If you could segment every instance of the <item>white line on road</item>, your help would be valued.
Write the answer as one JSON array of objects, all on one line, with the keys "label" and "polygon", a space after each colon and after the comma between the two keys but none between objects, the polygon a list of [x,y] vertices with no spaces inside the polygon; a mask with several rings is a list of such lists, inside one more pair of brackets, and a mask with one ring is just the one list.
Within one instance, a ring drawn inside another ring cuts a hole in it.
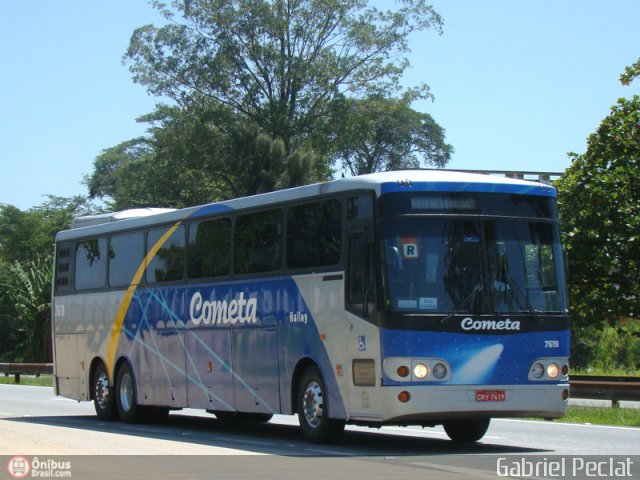
[{"label": "white line on road", "polygon": [[505,418],[497,419],[502,422],[515,422],[541,424],[547,426],[553,426],[557,427],[566,426],[591,427],[593,428],[608,429],[629,430],[638,431],[638,427],[630,427],[607,425],[582,424],[580,423],[554,422],[543,422],[532,420],[509,419]]}]

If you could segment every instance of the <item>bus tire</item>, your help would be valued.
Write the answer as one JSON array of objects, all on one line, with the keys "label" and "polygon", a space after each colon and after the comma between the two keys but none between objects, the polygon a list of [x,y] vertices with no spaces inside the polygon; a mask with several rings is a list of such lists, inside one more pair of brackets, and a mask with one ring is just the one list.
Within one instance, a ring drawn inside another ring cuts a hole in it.
[{"label": "bus tire", "polygon": [[312,443],[327,443],[333,440],[343,432],[345,424],[345,420],[333,419],[329,418],[327,414],[328,410],[328,396],[326,393],[326,388],[320,370],[315,366],[311,366],[306,369],[300,382],[297,398],[297,411],[300,427],[306,440]]},{"label": "bus tire", "polygon": [[485,418],[481,419],[457,420],[448,421],[443,423],[443,427],[450,439],[457,443],[475,443],[483,437],[488,429],[490,422],[490,418]]},{"label": "bus tire", "polygon": [[125,361],[118,371],[116,382],[116,404],[118,416],[123,423],[135,423],[141,421],[146,413],[144,407],[137,404],[137,395],[135,378],[132,370],[129,364]]},{"label": "bus tire", "polygon": [[91,383],[92,387],[92,392],[94,407],[97,415],[99,419],[108,421],[117,419],[117,412],[115,404],[114,391],[113,387],[110,384],[105,365],[99,362],[93,374]]}]

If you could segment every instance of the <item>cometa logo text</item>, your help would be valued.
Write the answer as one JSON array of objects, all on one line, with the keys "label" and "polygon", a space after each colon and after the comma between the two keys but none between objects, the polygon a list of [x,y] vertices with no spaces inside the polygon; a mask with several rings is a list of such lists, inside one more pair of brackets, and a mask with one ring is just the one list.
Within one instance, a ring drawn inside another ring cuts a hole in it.
[{"label": "cometa logo text", "polygon": [[469,317],[462,319],[461,328],[466,331],[476,330],[477,331],[485,330],[494,331],[502,331],[509,330],[520,331],[520,321],[516,320],[514,321],[510,319],[500,320],[475,320]]},{"label": "cometa logo text", "polygon": [[201,324],[208,325],[214,325],[244,323],[257,323],[257,318],[256,314],[257,306],[257,298],[244,299],[244,293],[241,292],[238,297],[228,302],[226,300],[220,301],[213,300],[211,301],[204,300],[200,292],[196,292],[192,297],[190,303],[190,319],[197,327]]}]

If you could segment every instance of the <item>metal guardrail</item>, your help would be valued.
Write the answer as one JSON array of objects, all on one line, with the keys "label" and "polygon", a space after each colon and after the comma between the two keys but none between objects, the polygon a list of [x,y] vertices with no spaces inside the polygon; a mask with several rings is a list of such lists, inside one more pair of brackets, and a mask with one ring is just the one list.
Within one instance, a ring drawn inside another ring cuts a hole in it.
[{"label": "metal guardrail", "polygon": [[13,375],[16,383],[19,383],[21,375],[34,375],[38,377],[42,374],[53,374],[53,363],[0,363],[0,373],[4,373],[5,376]]},{"label": "metal guardrail", "polygon": [[570,378],[570,398],[610,400],[613,407],[619,406],[619,401],[640,401],[640,378],[626,377],[600,376],[584,376],[572,375]]}]

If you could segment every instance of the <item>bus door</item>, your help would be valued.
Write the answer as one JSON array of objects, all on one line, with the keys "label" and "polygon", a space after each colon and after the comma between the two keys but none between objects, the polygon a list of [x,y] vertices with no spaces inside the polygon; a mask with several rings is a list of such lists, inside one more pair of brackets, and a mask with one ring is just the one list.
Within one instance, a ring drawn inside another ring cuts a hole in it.
[{"label": "bus door", "polygon": [[373,196],[366,194],[348,198],[347,258],[346,267],[346,283],[345,302],[349,327],[346,364],[349,371],[348,379],[351,384],[349,390],[349,413],[353,418],[375,420],[380,416],[374,389],[379,384],[378,380],[381,376],[380,359],[380,338],[377,323],[377,303],[373,215]]}]

